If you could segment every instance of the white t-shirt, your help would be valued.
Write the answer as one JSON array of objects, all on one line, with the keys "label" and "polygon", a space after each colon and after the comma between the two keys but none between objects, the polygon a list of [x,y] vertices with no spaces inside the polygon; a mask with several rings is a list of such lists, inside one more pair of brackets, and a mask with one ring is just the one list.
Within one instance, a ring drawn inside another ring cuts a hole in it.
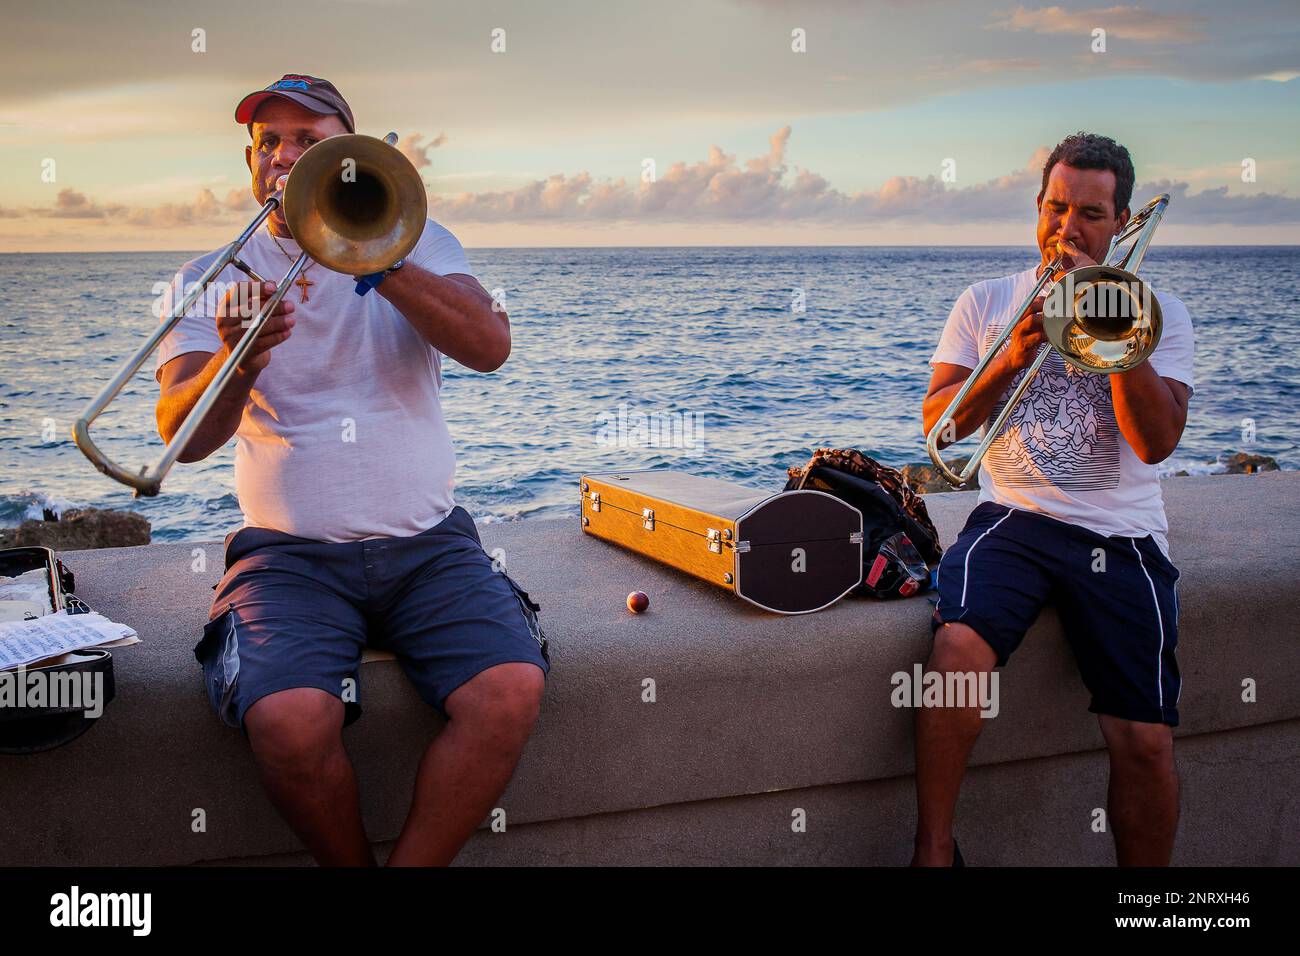
[{"label": "white t-shirt", "polygon": [[[1167,556],[1167,526],[1157,466],[1143,463],[1126,440],[1115,419],[1109,375],[1084,372],[1066,363],[1054,348],[980,465],[980,500],[1043,513],[1109,536],[1152,537]],[[954,305],[930,364],[945,363],[973,368],[1028,295],[1037,279],[1036,266],[1016,274],[981,282],[967,288]],[[1187,309],[1175,296],[1152,289],[1161,307],[1164,322],[1160,342],[1148,360],[1158,374],[1178,381],[1193,389],[1193,330]],[[1011,382],[981,432],[996,418],[1024,371]]]},{"label": "white t-shirt", "polygon": [[[338,542],[417,534],[440,522],[452,510],[455,458],[439,401],[441,356],[376,289],[358,297],[353,278],[310,262],[301,277],[310,281],[305,302],[297,284],[285,295],[294,305],[295,324],[289,339],[275,346],[252,388],[236,433],[235,482],[245,526],[263,527],[318,541]],[[165,337],[157,353],[157,378],[164,363],[187,351],[218,352],[223,347],[213,319],[221,294],[204,296]],[[448,230],[430,219],[406,262],[440,275],[471,274],[462,246]],[[301,249],[290,239],[279,239],[283,253],[264,227],[247,242],[240,257],[261,276],[278,282]],[[181,289],[196,281],[219,254],[218,250],[185,264],[161,299],[161,316],[168,314]],[[248,278],[232,265],[220,273],[211,289]]]}]

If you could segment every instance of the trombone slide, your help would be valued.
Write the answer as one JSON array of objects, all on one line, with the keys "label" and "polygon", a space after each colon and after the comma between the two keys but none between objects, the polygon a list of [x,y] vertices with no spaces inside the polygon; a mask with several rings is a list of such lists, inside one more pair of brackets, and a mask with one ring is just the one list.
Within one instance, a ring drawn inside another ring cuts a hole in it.
[{"label": "trombone slide", "polygon": [[134,489],[134,497],[152,497],[158,494],[161,483],[252,346],[269,316],[306,264],[308,257],[304,253],[292,264],[272,295],[262,307],[214,378],[156,461],[134,472],[110,459],[96,444],[90,434],[90,426],[135,375],[165,337],[227,266],[234,265],[255,281],[265,281],[238,258],[239,253],[250,238],[279,204],[279,199],[270,198],[242,234],[226,247],[132,357],[85,407],[73,425],[73,438],[78,447],[100,472]]}]

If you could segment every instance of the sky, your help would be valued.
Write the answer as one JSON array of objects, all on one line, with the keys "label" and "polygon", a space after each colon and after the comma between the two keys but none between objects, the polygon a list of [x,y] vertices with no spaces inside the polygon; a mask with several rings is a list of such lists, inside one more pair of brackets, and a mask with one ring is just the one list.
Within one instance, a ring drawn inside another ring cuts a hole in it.
[{"label": "sky", "polygon": [[1160,243],[1300,243],[1300,7],[1290,2],[1023,5],[1012,2],[704,0],[565,2],[315,0],[311,3],[47,0],[10,9],[0,73],[0,251],[211,250],[235,237],[254,212],[243,152],[248,133],[232,119],[239,97],[292,72],[329,78],[350,101],[361,133],[397,132],[428,187],[430,213],[469,247],[615,245],[1030,244],[1042,163],[1054,143],[1078,129],[1107,134],[1129,147],[1137,169],[1136,205],[1163,191],[1174,197],[1159,234]]}]

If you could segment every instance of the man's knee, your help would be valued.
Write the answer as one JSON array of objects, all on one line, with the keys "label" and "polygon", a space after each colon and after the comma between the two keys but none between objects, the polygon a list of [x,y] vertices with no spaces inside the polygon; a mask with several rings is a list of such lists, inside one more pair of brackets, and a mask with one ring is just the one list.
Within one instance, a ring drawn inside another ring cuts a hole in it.
[{"label": "man's knee", "polygon": [[481,672],[448,696],[444,706],[450,719],[472,725],[486,735],[513,737],[529,734],[537,716],[545,682],[544,672],[533,664],[518,662],[495,665]]},{"label": "man's knee", "polygon": [[246,712],[244,722],[251,745],[260,765],[267,771],[291,774],[313,774],[341,745],[341,733],[344,711],[342,700],[319,688],[294,688],[273,693],[259,699]]},{"label": "man's knee", "polygon": [[997,662],[997,656],[992,647],[969,626],[959,623],[946,623],[935,632],[933,646],[927,665],[927,670],[942,672],[977,672],[993,670]]},{"label": "man's knee", "polygon": [[1112,759],[1134,767],[1160,771],[1173,766],[1173,743],[1172,728],[1165,724],[1131,721],[1108,715],[1100,715],[1100,724]]}]

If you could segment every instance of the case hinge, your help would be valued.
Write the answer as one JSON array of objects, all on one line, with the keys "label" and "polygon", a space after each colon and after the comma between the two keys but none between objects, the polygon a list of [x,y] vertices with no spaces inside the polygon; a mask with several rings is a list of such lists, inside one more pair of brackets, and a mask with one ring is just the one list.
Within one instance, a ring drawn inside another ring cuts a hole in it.
[{"label": "case hinge", "polygon": [[748,553],[751,549],[750,541],[743,540],[735,542],[734,549],[737,553]]},{"label": "case hinge", "polygon": [[849,540],[851,544],[863,544],[863,533],[860,531],[850,533]]}]

